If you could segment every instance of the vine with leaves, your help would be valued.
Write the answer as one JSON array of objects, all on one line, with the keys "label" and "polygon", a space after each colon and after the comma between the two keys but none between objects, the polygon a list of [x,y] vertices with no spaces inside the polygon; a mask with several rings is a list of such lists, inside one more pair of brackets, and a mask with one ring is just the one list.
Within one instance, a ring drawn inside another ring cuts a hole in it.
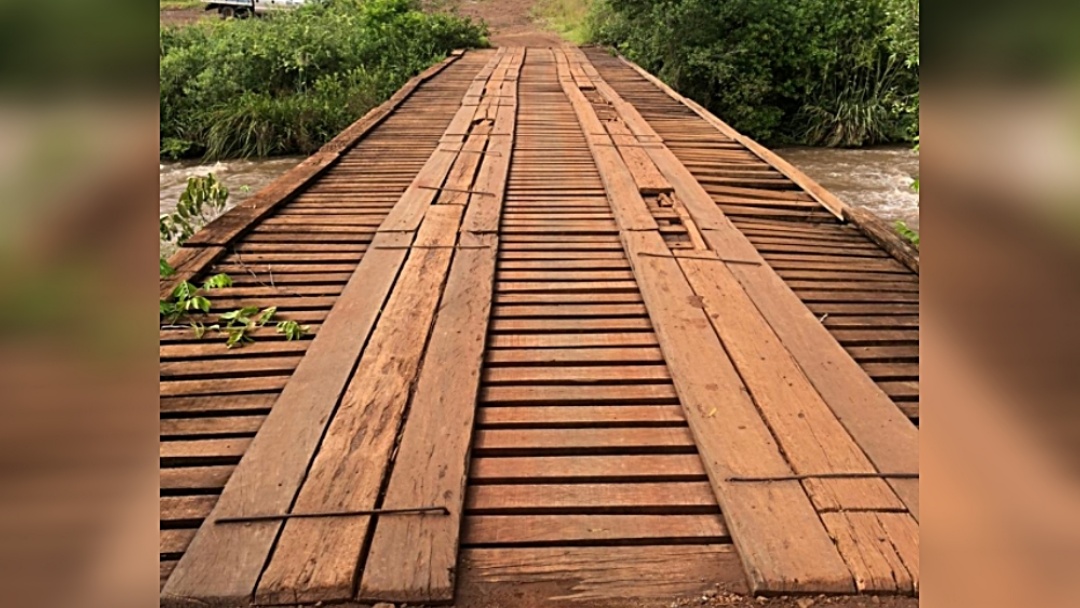
[{"label": "vine with leaves", "polygon": [[[273,321],[278,307],[243,307],[220,314],[218,322],[207,325],[203,321],[203,315],[209,315],[212,307],[210,296],[214,290],[232,287],[234,283],[230,275],[222,273],[207,277],[199,287],[187,280],[178,283],[168,298],[159,301],[159,311],[162,328],[190,327],[199,340],[208,332],[224,334],[226,348],[240,347],[253,341],[253,332]],[[160,215],[159,232],[163,245],[181,246],[195,233],[226,210],[229,193],[227,188],[212,175],[201,177],[190,177],[174,213]],[[277,320],[274,328],[288,340],[304,338],[310,328],[293,320]],[[159,258],[159,277],[166,278],[175,275],[176,271],[162,254]]]}]

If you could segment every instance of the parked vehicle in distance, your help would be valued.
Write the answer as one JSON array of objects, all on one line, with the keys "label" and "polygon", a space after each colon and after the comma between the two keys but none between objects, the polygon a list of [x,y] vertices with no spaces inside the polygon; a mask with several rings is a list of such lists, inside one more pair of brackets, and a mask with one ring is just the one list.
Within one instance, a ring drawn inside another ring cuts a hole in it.
[{"label": "parked vehicle in distance", "polygon": [[202,0],[206,4],[205,11],[216,10],[222,18],[236,18],[241,19],[274,11],[292,9],[305,4],[308,0]]}]

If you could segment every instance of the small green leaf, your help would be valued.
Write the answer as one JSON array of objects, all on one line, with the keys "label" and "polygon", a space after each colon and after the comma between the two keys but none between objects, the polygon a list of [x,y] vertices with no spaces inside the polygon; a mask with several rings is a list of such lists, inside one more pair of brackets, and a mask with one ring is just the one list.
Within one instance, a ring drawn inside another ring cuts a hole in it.
[{"label": "small green leaf", "polygon": [[175,314],[178,312],[177,307],[175,304],[166,300],[159,300],[159,308],[161,316],[166,316]]},{"label": "small green leaf", "polygon": [[170,277],[176,273],[176,271],[167,261],[164,257],[159,257],[159,277],[162,278]]},{"label": "small green leaf", "polygon": [[286,320],[278,323],[276,327],[278,333],[282,334],[286,337],[286,341],[290,341],[302,338],[309,330],[309,326],[302,326],[297,322],[293,320]]},{"label": "small green leaf", "polygon": [[182,300],[190,298],[196,294],[197,290],[196,286],[188,281],[184,281],[177,285],[172,294],[175,299]]},{"label": "small green leaf", "polygon": [[265,309],[259,314],[255,321],[257,325],[262,326],[266,324],[276,313],[277,309],[276,305]]},{"label": "small green leaf", "polygon": [[209,312],[211,305],[210,300],[202,296],[194,296],[185,302],[185,310],[193,310],[197,309],[207,313]]},{"label": "small green leaf", "polygon": [[198,322],[192,322],[190,325],[196,338],[197,339],[201,339],[204,335],[207,328],[202,323]]},{"label": "small green leaf", "polygon": [[203,289],[208,290],[229,287],[233,286],[233,281],[229,275],[224,273],[221,273],[207,278],[203,283]]}]

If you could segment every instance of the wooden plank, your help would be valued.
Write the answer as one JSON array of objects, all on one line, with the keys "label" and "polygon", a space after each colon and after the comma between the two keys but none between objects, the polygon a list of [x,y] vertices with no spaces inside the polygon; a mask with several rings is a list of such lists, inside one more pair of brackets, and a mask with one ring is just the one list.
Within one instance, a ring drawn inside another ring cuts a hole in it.
[{"label": "wooden plank", "polygon": [[661,427],[657,428],[503,429],[480,429],[476,435],[474,450],[482,454],[500,453],[569,451],[582,452],[600,450],[613,450],[617,451],[680,448],[692,449],[695,441],[686,427]]},{"label": "wooden plank", "polygon": [[720,588],[727,591],[746,592],[739,566],[739,557],[730,544],[709,545],[625,547],[498,548],[466,549],[461,553],[462,581],[458,599],[459,605],[508,605],[507,597],[529,597],[530,606],[549,608],[583,605],[601,606],[620,605],[670,605],[673,598],[700,597],[702,593]]},{"label": "wooden plank", "polygon": [[190,545],[196,531],[193,529],[162,529],[159,534],[159,541],[160,555],[172,557],[184,552]]},{"label": "wooden plank", "polygon": [[210,512],[218,497],[214,496],[200,495],[196,496],[183,496],[179,497],[169,496],[160,497],[160,522],[184,522],[204,519]]},{"label": "wooden plank", "polygon": [[234,466],[223,465],[219,466],[169,468],[160,469],[160,490],[195,490],[222,489],[234,471]]},{"label": "wooden plank", "polygon": [[481,389],[481,401],[487,404],[527,404],[596,405],[604,401],[622,404],[643,404],[672,402],[679,395],[671,385],[647,385],[574,385],[570,386],[548,385],[518,386],[488,386]]},{"label": "wooden plank", "polygon": [[[701,297],[710,321],[726,347],[727,352],[796,473],[876,473],[875,469],[806,377],[725,264],[682,257],[679,264],[696,294]],[[818,509],[903,508],[884,481],[877,479],[852,480],[809,480],[803,483]]]},{"label": "wooden plank", "polygon": [[616,333],[578,334],[571,333],[557,334],[511,334],[493,335],[489,337],[489,348],[578,348],[601,347],[652,347],[657,345],[656,335],[651,332],[618,332]]},{"label": "wooden plank", "polygon": [[[418,233],[416,243],[440,248],[412,249],[334,417],[294,505],[295,511],[356,510],[373,509],[379,494],[401,420],[419,365],[451,258],[461,215],[462,207],[446,205],[429,208]],[[255,592],[260,603],[298,603],[350,598],[362,547],[371,517],[288,520]]]},{"label": "wooden plank", "polygon": [[669,543],[690,539],[698,543],[704,542],[719,543],[727,541],[728,532],[720,515],[535,515],[519,516],[482,515],[471,517],[465,531],[463,542],[467,545],[510,545],[528,543],[534,546],[546,544],[592,544],[615,541],[630,541],[660,543]]},{"label": "wooden plank", "polygon": [[652,481],[705,481],[705,471],[697,454],[628,455],[621,454],[616,456],[604,455],[577,456],[479,457],[473,459],[470,474],[472,481],[484,483],[517,483],[528,482],[553,483],[589,481],[598,482]]},{"label": "wooden plank", "polygon": [[[855,577],[856,588],[861,592],[913,593],[915,585],[913,577],[877,518],[879,514],[871,512],[822,513],[822,518],[830,534],[836,542]],[[896,514],[912,521],[909,514]]]},{"label": "wooden plank", "polygon": [[176,441],[164,441],[159,444],[159,455],[161,466],[174,466],[204,464],[227,462],[234,462],[244,455],[253,440],[242,438],[231,439],[207,439]]},{"label": "wooden plank", "polygon": [[467,511],[478,514],[500,514],[512,511],[529,512],[588,512],[620,510],[642,513],[713,512],[717,510],[716,501],[707,482],[667,482],[663,483],[614,483],[502,485],[474,485],[468,494],[466,505]]},{"label": "wooden plank", "polygon": [[521,428],[529,426],[579,426],[583,425],[598,426],[636,426],[676,425],[686,421],[677,405],[645,405],[641,406],[625,405],[556,405],[554,406],[542,406],[484,407],[479,413],[477,423],[483,427]]},{"label": "wooden plank", "polygon": [[489,365],[536,364],[577,364],[597,362],[630,364],[655,363],[664,362],[659,348],[640,347],[634,348],[614,348],[594,347],[592,348],[556,348],[534,349],[508,349],[490,350],[485,357]]},{"label": "wooden plank", "polygon": [[899,236],[895,230],[874,213],[864,209],[848,207],[843,210],[844,218],[855,225],[875,243],[915,273],[919,275],[919,252],[905,240]]},{"label": "wooden plank", "polygon": [[671,380],[666,368],[662,363],[655,365],[598,365],[541,367],[537,366],[523,367],[497,367],[486,370],[483,376],[484,382],[489,385],[500,384],[549,383],[567,384],[582,383],[633,382],[660,382]]},{"label": "wooden plank", "polygon": [[160,436],[165,437],[172,437],[218,435],[254,435],[264,420],[264,416],[254,415],[256,416],[229,416],[184,418],[180,419],[168,418],[160,420]]},{"label": "wooden plank", "polygon": [[[692,431],[710,479],[742,557],[753,589],[761,592],[830,591],[851,591],[851,577],[803,490],[796,483],[739,484],[728,481],[730,477],[790,475],[790,469],[741,382],[702,310],[691,303],[697,300],[676,261],[671,256],[658,231],[631,230],[619,219],[633,209],[649,213],[638,193],[617,196],[609,188],[608,197],[622,229],[621,235]],[[560,79],[585,133],[594,133],[597,120],[591,105],[570,81]],[[601,171],[626,171],[625,167],[598,164]],[[590,150],[595,140],[589,137]]]},{"label": "wooden plank", "polygon": [[[367,252],[293,375],[223,492],[210,518],[287,512],[292,505],[328,423],[386,299],[405,261],[406,250],[381,248],[379,243],[398,244],[412,239],[394,233],[376,236],[373,248]],[[161,600],[164,607],[188,606],[205,602],[234,603],[250,599],[282,524],[274,521],[237,526],[203,525],[162,591]],[[441,263],[446,251],[433,249],[424,254],[421,267]],[[220,568],[221,563],[230,563],[230,568]],[[427,178],[419,174],[415,180]]]},{"label": "wooden plank", "polygon": [[[783,282],[764,260],[754,247],[723,214],[682,163],[664,145],[646,148],[660,170],[673,185],[678,196],[700,227],[707,243],[721,258],[755,261],[761,265],[731,264],[730,270],[824,400],[877,469],[881,471],[902,473],[918,471],[918,434],[916,428],[876,385],[820,323],[812,321],[814,315]],[[597,88],[617,109],[620,115],[638,135],[656,134],[635,108],[625,103],[611,87],[598,81]],[[892,479],[888,483],[914,515],[918,518],[918,482],[912,479]],[[762,158],[782,171],[774,155]],[[688,104],[690,100],[674,97]]]},{"label": "wooden plank", "polygon": [[394,468],[382,504],[383,508],[406,508],[421,505],[439,505],[449,509],[449,517],[382,518],[377,522],[358,593],[359,598],[415,603],[452,601],[471,438],[493,290],[497,245],[496,236],[515,129],[517,83],[503,87],[506,72],[520,65],[525,50],[516,48],[505,55],[489,85],[501,93],[492,132],[492,142],[471,190],[493,195],[470,195],[462,224],[461,245],[483,249],[460,249],[453,260],[443,297],[398,449]]},{"label": "wooden plank", "polygon": [[638,187],[639,192],[646,194],[658,194],[672,191],[671,185],[660,173],[641,145],[637,137],[621,121],[604,121],[604,125],[612,140]]}]

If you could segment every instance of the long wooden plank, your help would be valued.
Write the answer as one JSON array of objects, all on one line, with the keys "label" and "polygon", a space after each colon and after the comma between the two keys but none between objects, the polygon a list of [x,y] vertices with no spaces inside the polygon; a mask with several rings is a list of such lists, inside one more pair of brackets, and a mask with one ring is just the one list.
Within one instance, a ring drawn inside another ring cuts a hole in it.
[{"label": "long wooden plank", "polygon": [[[675,187],[676,194],[699,225],[708,244],[721,258],[756,262],[760,265],[731,264],[729,269],[839,420],[879,471],[891,473],[913,473],[918,471],[918,430],[819,322],[813,322],[814,315],[771,268],[753,246],[718,208],[685,166],[664,146],[652,146],[646,149],[663,174]],[[616,91],[597,77],[597,88],[617,109],[621,118],[640,136],[656,135],[651,127],[632,106],[621,99]],[[918,482],[914,479],[893,479],[888,482],[917,520],[918,516]],[[675,96],[686,104],[690,101]],[[763,157],[768,162],[777,160]]]},{"label": "long wooden plank", "polygon": [[462,584],[458,599],[459,605],[505,606],[518,604],[517,597],[529,597],[529,606],[546,607],[632,605],[670,605],[673,598],[700,597],[703,592],[721,589],[739,592],[746,591],[739,568],[739,558],[729,544],[623,547],[489,548],[463,550],[462,557]]},{"label": "long wooden plank", "polygon": [[[412,241],[410,233],[390,233],[377,236],[318,333],[229,481],[206,524],[201,527],[161,592],[162,606],[197,606],[206,602],[235,603],[250,599],[280,529],[281,522],[263,522],[241,525],[213,525],[215,518],[287,512],[296,496],[330,418],[406,258],[406,251],[399,247]],[[428,177],[421,171],[413,183],[427,183]],[[432,249],[428,252],[438,261],[439,250]],[[447,156],[436,151],[432,156]]]},{"label": "long wooden plank", "polygon": [[[802,488],[794,484],[740,484],[729,481],[731,477],[791,475],[791,470],[753,404],[702,309],[691,304],[697,299],[658,231],[644,231],[624,223],[624,218],[649,212],[638,192],[616,194],[609,189],[608,197],[620,226],[621,236],[643,296],[715,494],[723,510],[755,592],[849,591],[853,588],[851,576]],[[602,133],[596,113],[572,80],[559,77],[586,134]],[[597,165],[602,172],[628,173],[622,162]],[[591,151],[602,150],[596,135],[587,137]]]},{"label": "long wooden plank", "polygon": [[449,509],[448,517],[381,517],[376,526],[358,594],[359,598],[413,603],[452,602],[471,438],[488,322],[491,309],[497,247],[496,232],[508,173],[516,115],[517,80],[508,75],[521,65],[525,49],[512,49],[504,57],[487,87],[498,94],[492,133],[472,191],[485,193],[470,195],[462,226],[461,249],[455,256],[405,427],[382,508],[403,508],[438,505]]},{"label": "long wooden plank", "polygon": [[[412,250],[345,393],[292,509],[303,512],[374,509],[408,398],[413,385],[450,262],[462,211],[461,207],[447,205],[430,207],[417,235],[416,245],[438,247]],[[298,603],[349,599],[371,517],[290,520],[286,523],[256,591],[256,601],[269,604]]]},{"label": "long wooden plank", "polygon": [[[766,322],[725,264],[682,257],[679,263],[696,294],[700,296],[713,326],[724,343],[728,353],[796,473],[876,473],[875,469],[817,392]],[[882,479],[819,480],[803,482],[817,508],[904,508]]]}]

